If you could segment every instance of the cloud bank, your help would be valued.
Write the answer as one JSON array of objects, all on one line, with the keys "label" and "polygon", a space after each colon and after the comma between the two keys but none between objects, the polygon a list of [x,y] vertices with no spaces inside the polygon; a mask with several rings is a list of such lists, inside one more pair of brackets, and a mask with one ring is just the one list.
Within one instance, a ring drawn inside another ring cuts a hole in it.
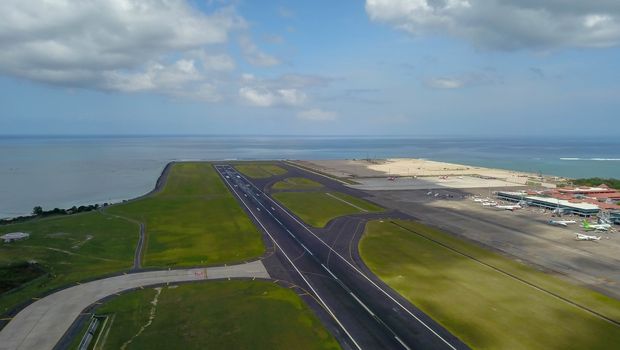
[{"label": "cloud bank", "polygon": [[462,38],[479,47],[500,50],[510,50],[523,49],[546,50],[561,47],[608,47],[620,44],[620,2],[616,0],[598,0],[594,1],[574,0],[367,0],[365,7],[369,18],[374,21],[391,25],[414,35],[441,34]]},{"label": "cloud bank", "polygon": [[244,19],[238,15],[232,7],[224,7],[212,13],[206,14],[192,7],[185,0],[157,0],[145,1],[127,0],[55,1],[33,0],[5,0],[0,2],[0,73],[39,82],[72,87],[79,87],[128,92],[143,91],[153,91],[176,95],[182,95],[190,92],[195,97],[213,101],[219,98],[206,73],[234,70],[235,64],[231,57],[220,53],[212,55],[208,53],[208,47],[227,43],[230,32],[247,27]]}]

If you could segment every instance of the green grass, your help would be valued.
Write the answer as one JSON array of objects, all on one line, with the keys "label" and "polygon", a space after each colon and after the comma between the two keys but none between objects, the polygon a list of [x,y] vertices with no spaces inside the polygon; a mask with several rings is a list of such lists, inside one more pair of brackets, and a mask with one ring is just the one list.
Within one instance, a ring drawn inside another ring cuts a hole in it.
[{"label": "green grass", "polygon": [[256,281],[218,281],[205,283],[181,285],[175,288],[162,287],[155,309],[155,316],[151,324],[139,335],[134,337],[143,326],[147,324],[157,291],[153,289],[135,291],[116,297],[96,310],[97,314],[109,315],[110,328],[103,349],[119,349],[124,343],[133,338],[128,349],[333,349],[340,349],[339,345],[297,295],[289,289],[280,287],[270,282]]},{"label": "green grass", "polygon": [[18,287],[45,274],[45,270],[37,263],[19,262],[4,266],[0,266],[0,295],[8,291]]},{"label": "green grass", "polygon": [[274,184],[271,189],[278,190],[310,190],[323,188],[323,186],[319,183],[309,179],[301,177],[290,177],[292,178],[287,178]]},{"label": "green grass", "polygon": [[[23,223],[0,226],[0,234],[18,231],[30,233],[29,239],[7,244],[0,243],[0,266],[6,268],[17,263],[35,261],[46,273],[33,279],[23,281],[21,287],[0,295],[0,313],[4,313],[11,308],[44,292],[67,284],[101,275],[129,269],[132,265],[134,253],[138,237],[138,225],[119,218],[107,216],[97,212],[33,220]],[[7,283],[16,276],[9,274],[1,278]]]},{"label": "green grass", "polygon": [[286,174],[288,172],[284,168],[271,164],[252,163],[248,164],[243,164],[235,165],[235,168],[240,172],[246,176],[253,178],[268,178],[273,176],[282,175]]},{"label": "green grass", "polygon": [[314,227],[323,227],[331,220],[340,216],[368,212],[377,212],[383,209],[364,200],[342,193],[336,192],[280,192],[272,195],[277,200],[308,224]]},{"label": "green grass", "polygon": [[260,234],[229,191],[210,163],[187,162],[175,164],[171,169],[168,180],[163,190],[147,198],[106,209],[111,214],[129,218],[146,223],[147,243],[142,266],[157,267],[206,265],[238,262],[260,256],[265,250]]},{"label": "green grass", "polygon": [[[360,244],[360,254],[370,269],[389,285],[473,348],[480,349],[610,349],[620,344],[620,328],[615,325],[483,264],[487,264],[598,312],[614,320],[620,320],[620,302],[588,289],[539,271],[434,229],[413,222],[395,221],[407,230],[387,221],[374,221],[369,223]],[[446,246],[475,258],[479,261],[455,252]],[[430,238],[442,244],[431,241],[424,237]]]}]

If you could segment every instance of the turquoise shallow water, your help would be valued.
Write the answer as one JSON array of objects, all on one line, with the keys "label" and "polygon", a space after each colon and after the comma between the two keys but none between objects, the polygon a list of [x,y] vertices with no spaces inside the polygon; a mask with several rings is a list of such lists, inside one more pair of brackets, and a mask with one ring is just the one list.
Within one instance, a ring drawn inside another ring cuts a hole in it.
[{"label": "turquoise shallow water", "polygon": [[209,160],[234,159],[321,159],[411,157],[428,159],[573,177],[620,177],[620,140],[589,140],[550,138],[515,138],[511,139],[471,138],[337,137],[308,137],[290,136],[274,137],[214,136],[88,137],[0,137],[0,218],[26,214],[36,205],[41,205],[46,209],[76,205],[116,201],[134,197],[149,191],[166,163],[172,160],[200,159]]}]

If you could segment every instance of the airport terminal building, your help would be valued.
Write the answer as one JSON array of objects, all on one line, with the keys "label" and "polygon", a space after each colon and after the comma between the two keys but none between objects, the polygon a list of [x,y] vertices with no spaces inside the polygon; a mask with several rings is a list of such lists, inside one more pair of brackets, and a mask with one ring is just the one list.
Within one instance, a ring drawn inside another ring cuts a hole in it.
[{"label": "airport terminal building", "polygon": [[620,191],[603,184],[595,187],[565,187],[545,190],[543,191],[513,192],[503,191],[497,192],[497,197],[506,201],[519,202],[523,201],[530,205],[552,210],[559,210],[563,213],[578,215],[584,217],[595,216],[602,212],[611,222],[620,223]]},{"label": "airport terminal building", "polygon": [[596,216],[600,211],[600,207],[596,204],[580,202],[571,202],[567,200],[550,197],[545,197],[533,195],[528,195],[527,193],[519,192],[510,192],[500,191],[496,193],[498,198],[506,201],[519,202],[524,201],[528,203],[528,205],[535,206],[551,210],[561,209],[564,213],[578,215],[584,217]]}]

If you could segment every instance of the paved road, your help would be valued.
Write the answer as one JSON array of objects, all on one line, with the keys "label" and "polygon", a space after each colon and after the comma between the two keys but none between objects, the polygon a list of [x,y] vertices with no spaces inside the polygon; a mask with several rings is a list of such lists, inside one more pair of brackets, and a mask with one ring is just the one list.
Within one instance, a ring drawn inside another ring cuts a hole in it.
[{"label": "paved road", "polygon": [[[259,188],[267,188],[273,179],[249,181],[227,164],[215,166],[252,218],[274,242],[276,254],[290,268],[293,281],[313,295],[327,315],[328,326],[347,349],[464,349],[468,347],[379,281],[372,274],[360,268],[355,260],[347,258],[350,255],[350,242],[357,243],[355,235],[359,235],[360,227],[353,216],[345,220],[345,229],[339,230],[337,228],[341,226],[337,220],[328,225],[328,231],[309,228]],[[290,176],[301,175],[324,183],[329,188],[359,196],[361,192],[344,187],[340,184],[317,175],[287,166]],[[329,232],[329,226],[341,231],[334,242],[346,242],[346,244],[334,244],[335,249],[326,240],[328,237],[316,233],[321,231]],[[389,214],[364,214],[367,218],[384,216]],[[266,258],[266,265],[272,276],[274,275]],[[390,216],[405,215],[394,212]],[[357,246],[353,247],[357,255]]]},{"label": "paved road", "polygon": [[84,309],[105,297],[131,289],[158,284],[230,278],[266,278],[270,277],[261,261],[255,261],[249,263],[222,267],[200,268],[142,272],[122,275],[93,281],[65,289],[40,299],[19,312],[0,332],[0,350],[27,349],[53,349],[63,335]]}]

